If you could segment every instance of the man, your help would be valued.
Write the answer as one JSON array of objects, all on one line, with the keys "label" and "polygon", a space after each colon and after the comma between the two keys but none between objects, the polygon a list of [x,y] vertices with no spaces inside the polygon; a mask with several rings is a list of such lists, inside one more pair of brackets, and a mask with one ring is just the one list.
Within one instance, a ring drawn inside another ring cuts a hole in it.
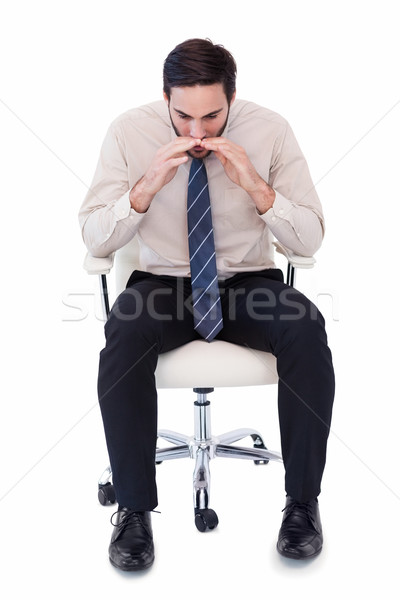
[{"label": "man", "polygon": [[[193,39],[176,46],[164,62],[164,100],[131,110],[115,120],[107,133],[94,179],[79,214],[84,240],[92,255],[103,257],[123,246],[136,235],[140,241],[142,270],[131,275],[125,291],[118,298],[105,327],[106,345],[100,356],[98,393],[119,509],[109,549],[111,564],[126,571],[148,568],[155,560],[150,513],[157,505],[154,461],[157,431],[157,398],[154,376],[158,355],[202,336],[209,341],[216,338],[274,353],[279,373],[278,403],[287,500],[276,549],[284,556],[298,559],[314,557],[321,551],[323,541],[318,502],[334,395],[334,374],[322,316],[306,297],[284,284],[281,272],[275,268],[271,243],[274,236],[290,250],[305,256],[313,255],[323,241],[323,213],[303,156],[287,122],[277,114],[252,103],[235,99],[236,64],[229,52],[207,40]],[[209,229],[205,235],[199,233],[207,220]],[[208,259],[200,258],[207,248]]]}]

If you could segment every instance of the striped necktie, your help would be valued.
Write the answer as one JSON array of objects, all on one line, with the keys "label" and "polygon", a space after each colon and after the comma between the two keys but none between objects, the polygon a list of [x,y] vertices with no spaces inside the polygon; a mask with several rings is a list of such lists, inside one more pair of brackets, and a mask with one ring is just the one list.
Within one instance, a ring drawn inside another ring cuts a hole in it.
[{"label": "striped necktie", "polygon": [[190,261],[193,304],[194,326],[195,330],[207,341],[211,341],[223,327],[221,304],[219,292],[213,231],[210,202],[206,169],[202,160],[193,159],[190,170],[189,176],[187,206],[188,224],[188,234]]}]

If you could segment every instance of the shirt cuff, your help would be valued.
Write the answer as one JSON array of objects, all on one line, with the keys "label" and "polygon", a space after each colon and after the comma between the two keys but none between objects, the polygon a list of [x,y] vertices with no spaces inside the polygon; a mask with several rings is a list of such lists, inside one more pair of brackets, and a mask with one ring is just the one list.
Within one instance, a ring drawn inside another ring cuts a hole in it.
[{"label": "shirt cuff", "polygon": [[281,194],[275,190],[276,197],[273,206],[267,212],[260,216],[266,223],[267,225],[272,226],[276,225],[279,219],[288,220],[288,215],[293,209],[293,204]]},{"label": "shirt cuff", "polygon": [[130,189],[113,205],[113,212],[115,216],[117,222],[123,219],[130,217],[135,219],[135,221],[139,222],[145,213],[137,213],[131,206],[129,197],[130,195]]}]

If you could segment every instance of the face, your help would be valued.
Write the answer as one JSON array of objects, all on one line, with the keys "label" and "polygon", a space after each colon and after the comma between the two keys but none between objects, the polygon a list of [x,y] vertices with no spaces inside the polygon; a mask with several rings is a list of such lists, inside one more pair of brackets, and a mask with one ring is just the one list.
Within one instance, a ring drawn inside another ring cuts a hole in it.
[{"label": "face", "polygon": [[[218,84],[184,87],[171,87],[170,100],[164,92],[164,97],[168,105],[172,125],[177,136],[197,138],[201,139],[221,136],[226,126],[230,108],[222,84]],[[204,158],[211,152],[201,147],[195,147],[187,153],[194,158]],[[231,103],[235,100],[233,96]]]}]

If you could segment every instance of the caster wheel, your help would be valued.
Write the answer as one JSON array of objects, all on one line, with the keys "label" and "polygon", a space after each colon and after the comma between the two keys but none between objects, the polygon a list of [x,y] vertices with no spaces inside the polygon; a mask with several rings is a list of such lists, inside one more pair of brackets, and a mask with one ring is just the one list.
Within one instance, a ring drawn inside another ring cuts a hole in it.
[{"label": "caster wheel", "polygon": [[[258,436],[253,439],[253,447],[256,449],[263,449],[267,450],[267,448],[263,442],[263,440]],[[269,463],[269,459],[264,459],[266,460],[254,460],[254,464],[258,466],[261,465],[266,465]]]},{"label": "caster wheel", "polygon": [[98,495],[98,499],[101,505],[105,506],[109,504],[113,504],[116,502],[116,498],[114,488],[112,484],[109,482],[105,484],[99,484]]},{"label": "caster wheel", "polygon": [[219,523],[217,515],[214,510],[210,509],[195,509],[195,524],[197,528],[200,532],[204,532],[215,529]]}]

